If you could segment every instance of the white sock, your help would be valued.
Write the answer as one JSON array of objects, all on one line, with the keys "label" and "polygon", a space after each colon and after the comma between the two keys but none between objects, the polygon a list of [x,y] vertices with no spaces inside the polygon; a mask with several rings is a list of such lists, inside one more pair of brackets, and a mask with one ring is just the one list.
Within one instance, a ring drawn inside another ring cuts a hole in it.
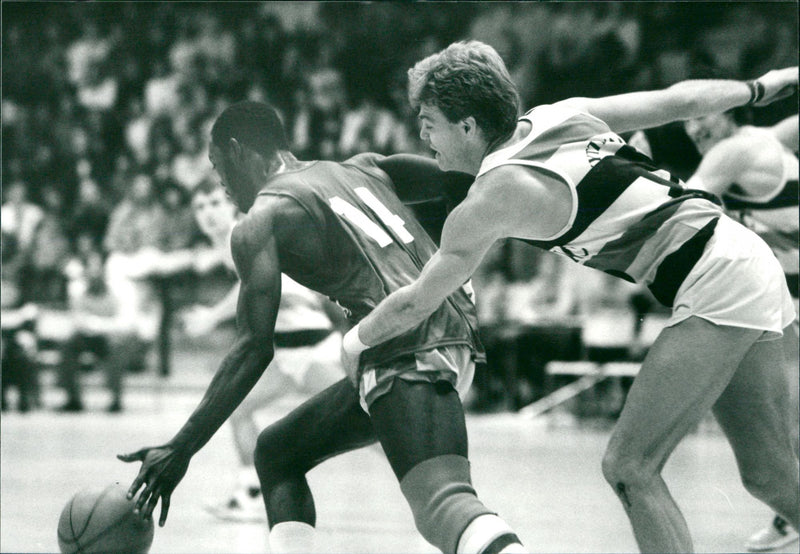
[{"label": "white sock", "polygon": [[269,533],[268,540],[271,554],[308,554],[315,551],[315,528],[307,523],[295,521],[288,521],[279,523],[272,527]]},{"label": "white sock", "polygon": [[[497,538],[507,534],[515,534],[505,521],[496,515],[492,514],[484,514],[474,519],[461,534],[456,550],[457,554],[479,554]],[[501,550],[501,552],[514,553],[523,551],[518,543],[512,543]],[[516,547],[520,549],[514,549]]]}]

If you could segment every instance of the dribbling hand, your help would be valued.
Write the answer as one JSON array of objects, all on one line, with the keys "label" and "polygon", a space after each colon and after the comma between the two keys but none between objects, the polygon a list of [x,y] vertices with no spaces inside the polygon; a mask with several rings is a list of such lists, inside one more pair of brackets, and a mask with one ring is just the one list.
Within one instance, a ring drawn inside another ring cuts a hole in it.
[{"label": "dribbling hand", "polygon": [[132,499],[143,485],[146,485],[141,494],[135,503],[134,512],[140,514],[145,521],[150,519],[157,503],[161,499],[161,509],[158,526],[163,527],[166,521],[170,505],[171,494],[187,471],[189,459],[181,455],[171,446],[143,448],[131,454],[116,455],[119,460],[126,462],[142,461],[142,465],[138,474],[129,488],[127,495],[128,499]]}]

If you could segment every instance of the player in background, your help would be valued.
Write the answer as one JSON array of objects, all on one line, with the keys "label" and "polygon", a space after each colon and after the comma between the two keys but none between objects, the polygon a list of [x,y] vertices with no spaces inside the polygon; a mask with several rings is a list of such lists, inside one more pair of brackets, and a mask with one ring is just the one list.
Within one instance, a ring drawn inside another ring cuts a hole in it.
[{"label": "player in background", "polygon": [[[797,311],[798,303],[800,259],[798,255],[800,218],[798,180],[798,115],[791,116],[770,127],[759,127],[739,124],[734,111],[689,120],[684,123],[686,132],[702,155],[702,159],[696,171],[687,182],[687,187],[706,190],[721,197],[727,213],[761,236],[770,247],[781,264]],[[783,340],[787,365],[787,387],[790,392],[790,410],[787,415],[792,426],[796,451],[800,437],[798,386],[799,381],[798,318],[784,335]],[[745,544],[749,551],[763,551],[782,547],[798,539],[798,532],[781,516],[775,515],[771,524],[755,533]]]},{"label": "player in background", "polygon": [[[290,392],[309,397],[323,390],[343,377],[339,356],[341,333],[334,325],[332,318],[341,323],[341,311],[325,298],[300,285],[286,275],[282,275],[280,304],[275,327],[275,353],[270,372],[266,372],[229,419],[239,464],[236,489],[228,500],[207,505],[208,510],[221,519],[236,521],[264,521],[265,513],[253,457],[259,432],[256,414]],[[211,243],[211,251],[194,251],[190,258],[196,271],[204,273],[220,262],[236,274],[230,247],[230,237],[238,217],[238,209],[227,197],[224,189],[212,180],[205,180],[193,190],[191,205],[198,227]],[[183,313],[181,319],[184,330],[190,337],[198,338],[210,333],[220,325],[235,318],[239,286],[238,281],[220,301],[211,306],[197,304]]]},{"label": "player in background", "polygon": [[[263,376],[230,417],[229,421],[239,465],[235,489],[225,501],[207,503],[206,509],[220,519],[245,522],[257,522],[266,520],[259,482],[254,463],[254,452],[260,430],[256,417],[258,411],[265,409],[292,392],[309,398],[344,377],[339,355],[342,332],[332,324],[336,320],[341,327],[341,311],[327,299],[300,285],[286,275],[282,275],[281,300],[275,327],[276,348],[270,371]],[[207,178],[192,191],[191,208],[199,229],[208,240],[211,246],[166,252],[148,247],[133,255],[132,274],[137,278],[174,275],[188,271],[206,274],[222,265],[236,275],[230,248],[230,237],[240,214],[221,186]],[[197,304],[182,312],[180,319],[184,331],[189,337],[198,338],[208,334],[221,325],[235,319],[240,286],[238,280],[219,301],[212,305]]]},{"label": "player in background", "polygon": [[[239,405],[273,359],[275,327],[281,292],[281,272],[338,302],[352,323],[359,321],[389,292],[413,281],[437,247],[395,193],[393,181],[381,165],[385,160],[378,154],[359,155],[343,163],[297,160],[289,151],[281,123],[273,108],[254,102],[241,102],[226,109],[213,125],[210,158],[234,202],[246,215],[235,227],[230,241],[241,286],[237,308],[237,337],[195,412],[172,440],[163,445],[120,456],[121,460],[143,462],[129,490],[131,498],[144,486],[135,507],[147,519],[161,500],[160,526],[166,522],[172,491],[185,474],[190,460]],[[482,504],[471,485],[465,419],[460,397],[472,381],[477,344],[475,308],[466,290],[459,289],[417,327],[365,356],[368,385],[358,394],[344,378],[263,431],[258,440],[255,459],[271,529],[269,540],[273,552],[312,551],[316,512],[305,473],[330,456],[380,441],[423,536],[443,552],[474,553],[522,552],[520,540],[503,520]]]},{"label": "player in background", "polygon": [[602,462],[604,476],[622,502],[641,551],[686,552],[694,550],[688,527],[660,472],[676,445],[712,408],[735,452],[742,480],[750,492],[796,526],[800,518],[800,484],[797,455],[785,417],[788,410],[783,351],[777,339],[795,318],[791,298],[778,262],[762,239],[724,214],[708,192],[688,189],[618,137],[618,133],[694,118],[747,104],[759,106],[797,90],[797,67],[772,71],[754,81],[699,80],[682,82],[663,90],[632,93],[596,99],[576,98],[534,108],[519,118],[519,96],[502,59],[492,47],[475,41],[456,43],[416,64],[409,72],[409,99],[419,114],[422,139],[430,144],[442,169],[463,171],[477,176],[466,199],[446,218],[440,247],[415,282],[392,293],[343,338],[343,359],[348,375],[365,386],[363,358],[386,341],[419,324],[475,271],[488,249],[499,239],[513,237],[561,254],[581,264],[648,286],[656,298],[674,311],[666,326],[652,345],[631,388]]}]

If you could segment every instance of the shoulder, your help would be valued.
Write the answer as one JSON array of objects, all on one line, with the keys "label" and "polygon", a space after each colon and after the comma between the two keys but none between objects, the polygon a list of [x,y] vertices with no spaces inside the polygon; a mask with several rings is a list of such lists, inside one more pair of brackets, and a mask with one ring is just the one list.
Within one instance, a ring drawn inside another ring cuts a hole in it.
[{"label": "shoulder", "polygon": [[741,166],[749,163],[761,156],[768,155],[773,151],[778,155],[781,151],[780,143],[766,130],[753,127],[744,127],[733,135],[717,143],[709,152],[713,151],[716,156],[723,158],[727,161]]}]

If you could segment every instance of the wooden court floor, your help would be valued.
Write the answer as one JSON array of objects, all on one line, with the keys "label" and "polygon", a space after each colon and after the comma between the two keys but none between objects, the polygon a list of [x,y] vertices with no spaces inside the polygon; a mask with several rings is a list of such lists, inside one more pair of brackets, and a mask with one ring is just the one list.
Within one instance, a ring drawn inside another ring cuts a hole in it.
[{"label": "wooden court floor", "polygon": [[[636,552],[636,547],[622,508],[601,476],[600,460],[609,435],[608,429],[576,424],[557,415],[528,420],[512,414],[469,416],[470,445],[475,486],[485,503],[499,512],[517,531],[531,552]],[[56,525],[60,510],[74,492],[82,488],[118,481],[128,485],[139,467],[116,461],[115,454],[167,441],[199,401],[200,391],[129,390],[126,412],[112,417],[101,412],[107,399],[101,389],[87,391],[87,403],[97,411],[70,416],[46,411],[27,414],[3,413],[0,432],[0,552],[57,552]],[[313,471],[309,478],[316,496],[320,545],[322,552],[361,553],[424,553],[436,551],[418,536],[401,493],[380,450],[373,446],[329,461]],[[744,539],[770,519],[770,511],[747,494],[738,479],[733,456],[719,432],[712,427],[693,433],[679,446],[665,469],[665,477],[689,522],[698,552],[742,552]],[[204,503],[222,500],[231,489],[235,476],[235,459],[229,431],[225,426],[194,459],[184,480],[174,494],[167,527],[157,528],[152,553],[236,553],[267,552],[265,525],[220,522],[203,510]],[[286,409],[289,400],[262,415],[266,423]],[[798,552],[797,541],[780,552]]]}]

